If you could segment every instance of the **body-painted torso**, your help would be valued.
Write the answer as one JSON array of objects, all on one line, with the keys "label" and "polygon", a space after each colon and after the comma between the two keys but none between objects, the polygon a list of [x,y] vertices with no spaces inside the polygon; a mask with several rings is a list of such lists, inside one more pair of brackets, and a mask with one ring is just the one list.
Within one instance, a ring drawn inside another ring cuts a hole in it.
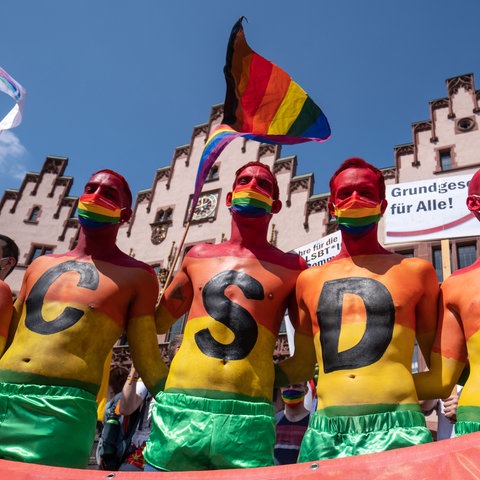
[{"label": "body-painted torso", "polygon": [[443,362],[443,370],[453,368],[456,362],[465,365],[468,359],[470,366],[470,373],[459,400],[459,406],[480,406],[480,297],[478,293],[478,284],[480,273],[480,260],[477,260],[472,266],[457,271],[444,281],[441,288],[443,309],[447,310],[441,321],[439,334],[437,335],[432,355],[440,355],[448,360]]},{"label": "body-painted torso", "polygon": [[[279,328],[289,301],[293,296],[296,278],[304,265],[297,255],[288,255],[271,248],[263,253],[230,249],[226,246],[202,246],[187,256],[182,266],[182,271],[188,278],[191,285],[191,304],[182,344],[172,363],[167,381],[166,388],[212,398],[248,398],[271,399],[274,374],[273,365],[273,352]],[[162,300],[173,314],[174,302],[175,281]]]},{"label": "body-painted torso", "polygon": [[137,303],[132,307],[132,299],[138,296],[142,282],[149,284],[151,274],[140,263],[125,265],[93,260],[89,257],[77,258],[66,255],[40,257],[28,269],[15,307],[19,322],[12,344],[0,361],[0,378],[12,382],[46,383],[79,386],[94,392],[101,382],[103,364],[108,353],[125,328],[129,318],[153,315],[153,302]]},{"label": "body-painted torso", "polygon": [[[434,335],[436,311],[432,304],[432,318],[424,320],[430,325],[419,326],[416,319],[419,314],[418,307],[424,296],[425,290],[423,271],[432,267],[422,260],[388,255],[365,255],[334,260],[321,267],[314,267],[301,274],[297,286],[297,298],[301,298],[304,303],[299,307],[307,310],[312,322],[319,373],[317,390],[319,410],[327,409],[327,414],[365,414],[385,408],[391,410],[402,404],[416,404],[417,400],[411,372],[411,364],[416,334]],[[435,281],[434,272],[430,271],[429,279]],[[437,299],[433,296],[432,303]]]}]

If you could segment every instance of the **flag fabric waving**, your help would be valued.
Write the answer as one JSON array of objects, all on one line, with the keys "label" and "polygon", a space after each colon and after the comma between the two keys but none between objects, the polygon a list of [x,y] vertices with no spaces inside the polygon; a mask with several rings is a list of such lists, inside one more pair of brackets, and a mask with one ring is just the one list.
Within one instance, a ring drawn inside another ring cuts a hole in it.
[{"label": "flag fabric waving", "polygon": [[26,90],[4,70],[0,67],[0,91],[5,93],[11,97],[16,103],[14,107],[10,111],[0,122],[0,132],[17,126],[21,123],[22,119]]},{"label": "flag fabric waving", "polygon": [[235,138],[242,137],[266,143],[281,144],[295,144],[311,141],[322,142],[330,138],[331,132],[326,116],[301,87],[284,71],[252,50],[247,43],[242,24],[243,16],[233,26],[228,45],[224,72],[227,86],[224,107],[224,115],[222,123],[214,129],[207,141],[201,157],[196,179],[190,219],[209,170],[226,146]]}]

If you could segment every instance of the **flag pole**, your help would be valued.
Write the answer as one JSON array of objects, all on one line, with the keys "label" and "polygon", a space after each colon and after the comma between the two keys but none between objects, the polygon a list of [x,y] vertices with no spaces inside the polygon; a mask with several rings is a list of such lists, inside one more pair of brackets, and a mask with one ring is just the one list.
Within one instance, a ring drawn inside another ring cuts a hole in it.
[{"label": "flag pole", "polygon": [[443,280],[445,280],[450,276],[451,272],[450,252],[449,243],[449,239],[442,239],[441,242],[442,269],[443,275]]},{"label": "flag pole", "polygon": [[177,263],[181,252],[191,223],[191,219],[193,215],[194,207],[193,209],[193,205],[190,214],[188,220],[186,224],[182,238],[176,252],[168,273],[161,292],[158,299],[158,303],[160,302],[167,287],[171,281],[175,267]]}]

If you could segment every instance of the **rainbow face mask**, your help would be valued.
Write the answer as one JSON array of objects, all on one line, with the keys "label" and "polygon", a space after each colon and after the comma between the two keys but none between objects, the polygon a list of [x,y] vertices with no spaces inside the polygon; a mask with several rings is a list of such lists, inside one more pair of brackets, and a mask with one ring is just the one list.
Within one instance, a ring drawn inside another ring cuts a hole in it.
[{"label": "rainbow face mask", "polygon": [[108,225],[116,225],[120,220],[121,212],[121,208],[111,201],[100,195],[96,194],[84,194],[79,198],[78,207],[78,215],[80,223],[85,227],[90,228],[96,228]]},{"label": "rainbow face mask", "polygon": [[364,198],[354,197],[352,196],[334,205],[334,215],[338,224],[340,229],[349,233],[358,234],[363,233],[370,229],[373,225],[377,224],[382,216],[380,204]]},{"label": "rainbow face mask", "polygon": [[305,392],[304,390],[289,389],[282,391],[281,395],[283,402],[287,405],[291,407],[296,407],[300,405],[304,402]]},{"label": "rainbow face mask", "polygon": [[249,188],[245,188],[237,187],[232,194],[232,198],[230,210],[240,215],[248,217],[262,217],[270,214],[272,209],[273,199],[257,190],[253,190]]}]

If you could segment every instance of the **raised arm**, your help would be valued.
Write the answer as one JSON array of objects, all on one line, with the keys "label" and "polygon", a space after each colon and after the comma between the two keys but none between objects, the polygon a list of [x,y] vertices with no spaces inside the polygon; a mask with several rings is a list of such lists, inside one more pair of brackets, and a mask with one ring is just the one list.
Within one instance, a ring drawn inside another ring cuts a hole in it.
[{"label": "raised arm", "polygon": [[143,401],[146,395],[146,388],[140,378],[138,373],[133,365],[132,366],[130,372],[124,385],[121,393],[119,410],[122,415],[129,415],[139,408]]}]

